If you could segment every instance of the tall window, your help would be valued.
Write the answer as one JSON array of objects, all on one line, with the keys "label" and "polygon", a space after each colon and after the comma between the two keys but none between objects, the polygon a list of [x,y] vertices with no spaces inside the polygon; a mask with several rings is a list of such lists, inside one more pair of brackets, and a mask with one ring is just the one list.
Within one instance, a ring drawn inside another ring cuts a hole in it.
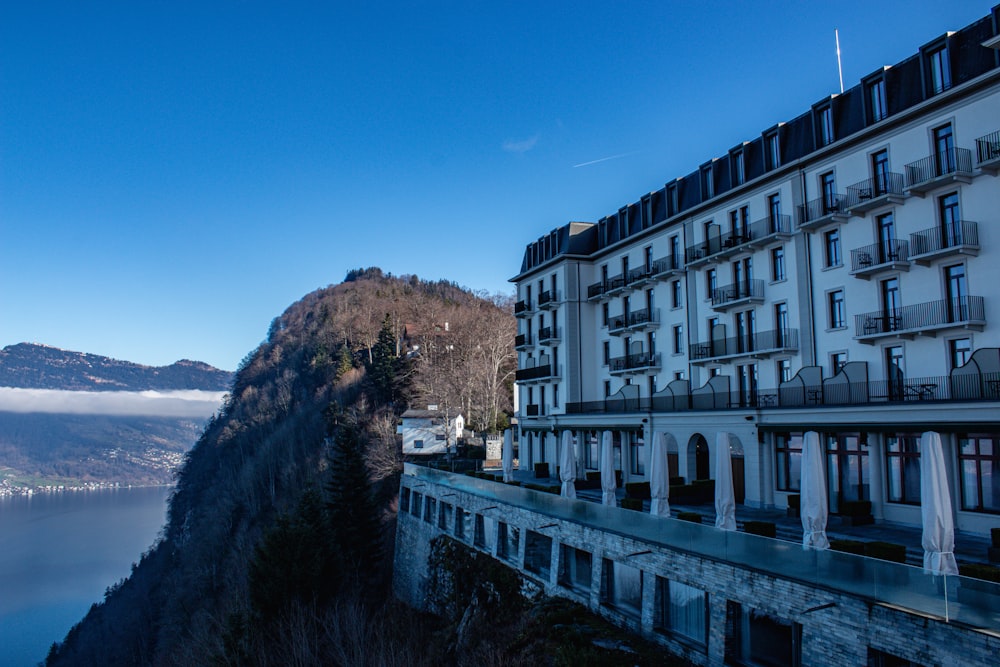
[{"label": "tall window", "polygon": [[771,249],[771,274],[772,281],[781,281],[786,280],[785,259],[784,249],[782,245]]},{"label": "tall window", "polygon": [[610,380],[605,380],[604,383],[604,394],[605,398],[610,397],[611,395],[611,384]]},{"label": "tall window", "polygon": [[778,347],[782,347],[789,342],[787,339],[790,333],[789,321],[788,304],[785,302],[774,304],[774,319],[776,334],[776,343]]},{"label": "tall window", "polygon": [[841,243],[839,229],[828,230],[824,235],[825,267],[831,267],[841,266],[843,262]]},{"label": "tall window", "polygon": [[609,312],[609,304],[606,302],[602,304],[602,322],[603,326],[608,327],[610,317]]},{"label": "tall window", "polygon": [[745,181],[744,155],[742,151],[733,152],[733,180],[735,185],[742,185]]},{"label": "tall window", "polygon": [[707,592],[692,586],[677,581],[673,581],[657,576],[655,593],[656,607],[655,621],[657,629],[676,634],[688,641],[704,647],[707,643],[709,616],[709,601]]},{"label": "tall window", "polygon": [[885,347],[883,352],[884,357],[887,394],[890,399],[899,400],[905,398],[905,360],[903,347],[899,345]]},{"label": "tall window", "polygon": [[800,491],[801,475],[802,445],[802,433],[776,433],[775,438],[776,472],[776,489],[782,491]]},{"label": "tall window", "polygon": [[839,203],[836,193],[835,176],[833,171],[822,173],[820,179],[820,185],[822,193],[823,205],[823,215],[838,211]]},{"label": "tall window", "polygon": [[610,362],[610,341],[603,341],[602,348],[603,353],[602,355],[603,363],[606,367]]},{"label": "tall window", "polygon": [[631,472],[636,475],[645,475],[645,462],[646,458],[644,445],[644,441],[641,436],[635,433],[629,433],[627,437],[629,446],[628,448],[631,461]]},{"label": "tall window", "polygon": [[953,131],[950,123],[936,128],[932,131],[935,155],[935,167],[937,176],[952,173],[956,170],[956,160]]},{"label": "tall window", "polygon": [[872,196],[876,197],[884,195],[890,192],[891,184],[888,150],[881,150],[871,155],[873,182],[873,189]]},{"label": "tall window", "polygon": [[644,248],[644,267],[646,272],[648,273],[652,271],[653,261],[653,251],[652,246],[648,246]]},{"label": "tall window", "polygon": [[734,320],[737,336],[737,352],[747,352],[755,350],[755,312],[751,310],[735,312]]},{"label": "tall window", "polygon": [[683,352],[683,325],[676,325],[672,327],[673,354],[678,354]]},{"label": "tall window", "polygon": [[682,306],[682,288],[680,280],[675,280],[671,282],[671,304],[673,308],[678,308]]},{"label": "tall window", "polygon": [[715,268],[711,268],[706,271],[706,285],[708,293],[708,297],[712,298],[718,286],[717,283],[717,272]]},{"label": "tall window", "polygon": [[953,247],[965,242],[962,237],[961,218],[957,191],[939,197],[938,203],[941,238],[941,248]]},{"label": "tall window", "polygon": [[714,196],[714,186],[711,166],[702,167],[701,174],[701,183],[702,187],[703,201],[710,199]]},{"label": "tall window", "polygon": [[780,166],[781,162],[780,155],[780,147],[779,138],[777,132],[767,135],[766,140],[768,164],[768,169],[773,170]]},{"label": "tall window", "polygon": [[934,95],[950,88],[952,86],[948,50],[946,44],[928,54],[929,68],[929,75],[931,90]]},{"label": "tall window", "polygon": [[[899,282],[898,278],[889,278],[881,282],[881,291],[883,312],[886,318],[897,316],[901,307],[901,302]],[[886,330],[893,330],[898,327],[893,326],[891,329]],[[897,321],[892,324],[898,324]]]},{"label": "tall window", "polygon": [[885,80],[881,78],[871,82],[867,85],[867,94],[869,106],[870,117],[872,122],[877,122],[885,118],[888,114],[886,95]]},{"label": "tall window", "polygon": [[780,222],[781,210],[780,193],[775,193],[767,197],[769,218],[770,232],[773,233],[780,231]]},{"label": "tall window", "polygon": [[840,289],[827,292],[827,298],[829,302],[830,320],[830,329],[842,329],[847,326],[847,310],[844,306],[844,290]]},{"label": "tall window", "polygon": [[971,339],[967,337],[954,339],[948,341],[950,369],[954,369],[962,366],[968,362],[971,357],[972,350]]},{"label": "tall window", "polygon": [[888,434],[885,439],[887,486],[887,498],[888,502],[915,504],[920,504],[920,459],[919,444],[920,436],[915,434]]},{"label": "tall window", "polygon": [[680,241],[679,236],[675,235],[670,237],[669,241],[671,262],[673,262],[671,268],[677,268],[681,256]]},{"label": "tall window", "polygon": [[832,110],[832,106],[826,106],[819,110],[819,137],[821,145],[825,146],[833,142],[835,137]]},{"label": "tall window", "polygon": [[1000,513],[1000,434],[969,434],[959,438],[959,459],[962,493],[962,509],[967,510]]},{"label": "tall window", "polygon": [[831,511],[839,512],[841,502],[848,501],[869,500],[870,477],[868,456],[869,450],[867,443],[862,442],[858,433],[839,433],[827,435],[828,487]]},{"label": "tall window", "polygon": [[964,264],[958,264],[944,267],[948,316],[950,322],[962,322],[969,320],[966,272]]},{"label": "tall window", "polygon": [[876,226],[879,242],[878,248],[879,254],[877,261],[878,264],[894,261],[898,259],[897,253],[896,232],[893,213],[889,212],[876,217]]},{"label": "tall window", "polygon": [[740,402],[741,407],[756,404],[758,381],[757,364],[737,365],[737,378]]},{"label": "tall window", "polygon": [[835,375],[840,372],[847,363],[847,352],[836,352],[830,354],[830,363],[831,375]]},{"label": "tall window", "polygon": [[786,358],[777,360],[776,365],[776,374],[779,382],[788,382],[792,379],[791,364],[791,360]]}]

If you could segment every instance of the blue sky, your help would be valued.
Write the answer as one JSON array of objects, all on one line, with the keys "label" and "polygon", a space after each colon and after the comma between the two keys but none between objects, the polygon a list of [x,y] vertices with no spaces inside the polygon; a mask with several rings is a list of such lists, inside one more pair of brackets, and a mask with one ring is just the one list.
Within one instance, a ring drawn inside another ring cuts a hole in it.
[{"label": "blue sky", "polygon": [[493,292],[510,290],[525,244],[569,220],[594,221],[839,90],[833,30],[839,29],[846,88],[880,66],[901,60],[938,35],[989,14],[990,2],[601,2],[301,2],[0,2],[0,346],[29,340],[158,366],[189,357],[230,370],[264,338],[271,319],[310,290],[340,282],[348,269],[370,266]]}]

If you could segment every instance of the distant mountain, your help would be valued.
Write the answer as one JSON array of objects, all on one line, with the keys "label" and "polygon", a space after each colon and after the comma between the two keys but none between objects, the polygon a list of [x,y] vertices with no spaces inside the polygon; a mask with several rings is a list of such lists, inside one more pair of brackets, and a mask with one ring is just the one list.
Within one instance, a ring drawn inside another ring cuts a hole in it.
[{"label": "distant mountain", "polygon": [[129,391],[194,389],[212,391],[227,391],[232,383],[233,373],[217,369],[204,363],[185,359],[164,367],[151,367],[92,354],[70,351],[38,344],[22,343],[0,349],[0,387],[8,387],[89,391]]}]

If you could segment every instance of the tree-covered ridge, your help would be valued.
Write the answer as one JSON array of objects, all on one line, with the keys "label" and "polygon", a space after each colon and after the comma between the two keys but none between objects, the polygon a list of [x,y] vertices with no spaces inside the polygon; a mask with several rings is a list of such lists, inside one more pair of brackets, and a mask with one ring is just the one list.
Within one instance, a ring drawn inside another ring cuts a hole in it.
[{"label": "tree-covered ridge", "polygon": [[[392,616],[383,605],[390,567],[400,455],[394,434],[398,416],[412,401],[468,405],[470,421],[488,427],[502,421],[509,406],[513,356],[514,321],[507,299],[486,299],[448,283],[428,283],[414,277],[396,278],[371,269],[349,274],[349,281],[308,294],[273,321],[266,340],[242,361],[221,411],[210,421],[179,472],[162,537],[137,564],[131,577],[115,586],[49,655],[51,665],[292,664],[310,651],[328,655],[340,645],[329,628],[380,628],[372,619]],[[476,384],[463,375],[481,375],[492,344],[498,348],[495,378]]]},{"label": "tree-covered ridge", "polygon": [[224,391],[228,389],[233,377],[233,373],[214,368],[204,363],[185,359],[164,367],[151,367],[92,354],[64,350],[49,346],[27,343],[21,343],[0,349],[0,387],[89,391],[129,391],[194,389],[212,391]]}]

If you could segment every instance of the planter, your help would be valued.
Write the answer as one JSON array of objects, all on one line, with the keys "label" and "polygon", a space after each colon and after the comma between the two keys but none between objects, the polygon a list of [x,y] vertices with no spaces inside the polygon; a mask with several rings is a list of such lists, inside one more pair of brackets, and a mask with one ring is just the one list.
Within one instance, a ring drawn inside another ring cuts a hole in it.
[{"label": "planter", "polygon": [[776,538],[776,524],[772,522],[762,521],[746,521],[744,524],[744,532],[761,536],[772,538]]},{"label": "planter", "polygon": [[680,512],[676,515],[678,519],[695,523],[702,523],[702,515],[694,512]]},{"label": "planter", "polygon": [[546,479],[550,477],[549,466],[548,462],[539,462],[534,464],[534,473],[536,479]]},{"label": "planter", "polygon": [[643,502],[640,498],[626,497],[621,500],[620,506],[624,509],[639,511],[643,511]]}]

